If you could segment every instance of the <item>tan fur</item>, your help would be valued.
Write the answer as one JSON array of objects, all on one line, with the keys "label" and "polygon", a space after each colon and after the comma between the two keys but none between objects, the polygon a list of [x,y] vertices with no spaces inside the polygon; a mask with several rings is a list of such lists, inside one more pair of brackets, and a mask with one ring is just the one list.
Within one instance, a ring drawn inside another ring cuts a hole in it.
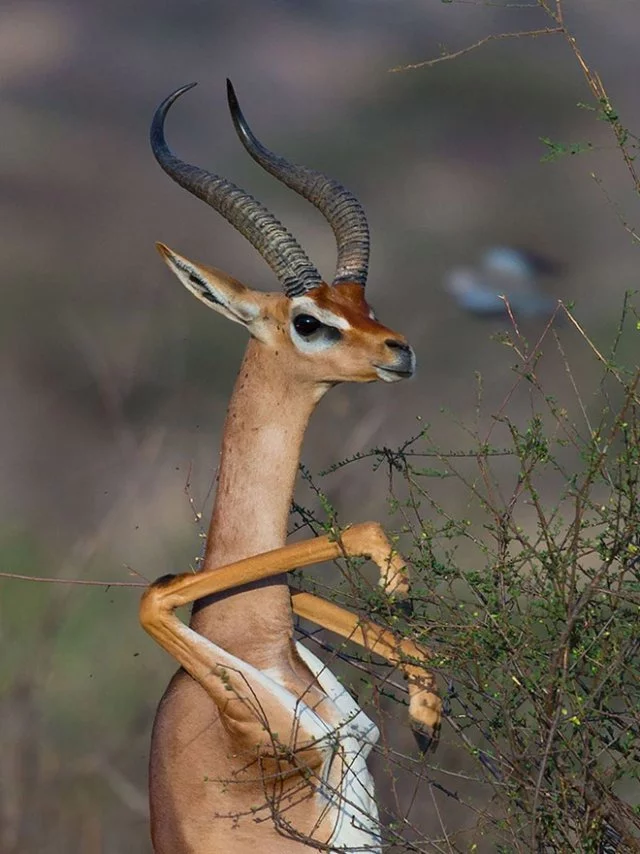
[{"label": "tan fur", "polygon": [[[333,762],[330,744],[314,735],[314,726],[338,726],[341,713],[300,657],[294,644],[291,599],[284,573],[292,567],[347,552],[371,556],[381,568],[383,586],[389,593],[406,591],[406,569],[377,524],[338,544],[326,538],[285,548],[286,527],[303,437],[310,415],[325,392],[338,381],[370,382],[378,378],[377,366],[393,367],[401,357],[389,341],[405,343],[405,339],[373,319],[360,285],[321,286],[307,295],[320,307],[344,318],[348,324],[336,346],[314,353],[300,353],[290,336],[291,300],[282,295],[252,291],[219,271],[197,265],[163,247],[162,256],[187,287],[195,292],[184,265],[205,280],[217,302],[212,302],[198,279],[196,296],[224,315],[244,324],[252,335],[242,364],[226,418],[214,510],[208,535],[202,573],[152,585],[140,608],[143,626],[184,667],[174,676],[159,706],[153,732],[150,762],[151,827],[155,854],[242,854],[254,850],[263,854],[286,854],[308,850],[305,839],[326,845],[338,825],[342,807],[328,804],[321,798],[321,768],[329,768],[328,791],[339,791],[346,767],[338,754]],[[357,618],[325,612],[309,599],[297,601],[304,614],[374,650],[402,666],[410,682],[411,711],[427,730],[436,731],[441,710],[431,675],[414,660],[426,661],[425,651],[407,650],[400,640],[369,625],[368,631],[357,629]],[[172,613],[177,605],[197,600],[189,630]],[[289,694],[309,710],[306,718],[287,705]],[[367,850],[379,851],[374,841]]]}]

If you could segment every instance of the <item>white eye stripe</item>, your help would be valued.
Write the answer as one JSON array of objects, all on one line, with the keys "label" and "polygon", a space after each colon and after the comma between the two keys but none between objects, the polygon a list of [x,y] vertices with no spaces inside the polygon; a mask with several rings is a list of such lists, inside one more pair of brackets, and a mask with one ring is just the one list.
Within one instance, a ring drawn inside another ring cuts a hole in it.
[{"label": "white eye stripe", "polygon": [[297,335],[291,340],[294,345],[301,353],[310,354],[326,350],[335,345],[335,341],[324,339],[322,338],[311,341],[306,341]]},{"label": "white eye stripe", "polygon": [[[297,309],[301,309],[317,319],[325,325],[334,327],[343,331],[351,329],[351,325],[346,319],[327,310],[319,308],[313,300],[305,297],[292,298],[292,305]],[[296,314],[302,312],[296,311]]]}]

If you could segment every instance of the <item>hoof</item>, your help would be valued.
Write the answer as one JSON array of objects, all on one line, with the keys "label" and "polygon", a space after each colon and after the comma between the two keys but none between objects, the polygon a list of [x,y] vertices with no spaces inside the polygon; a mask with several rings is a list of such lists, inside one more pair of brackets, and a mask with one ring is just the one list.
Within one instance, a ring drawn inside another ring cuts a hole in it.
[{"label": "hoof", "polygon": [[417,744],[420,753],[424,755],[431,751],[435,751],[438,744],[439,732],[427,726],[413,723],[411,729]]}]

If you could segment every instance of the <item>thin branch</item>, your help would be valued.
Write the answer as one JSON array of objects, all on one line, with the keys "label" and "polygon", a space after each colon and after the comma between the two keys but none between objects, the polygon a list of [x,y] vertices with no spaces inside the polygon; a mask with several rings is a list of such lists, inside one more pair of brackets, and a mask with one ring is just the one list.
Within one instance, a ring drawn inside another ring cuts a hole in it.
[{"label": "thin branch", "polygon": [[635,243],[640,244],[640,234],[630,225],[622,211],[620,210],[620,206],[615,202],[607,190],[603,182],[596,173],[591,173],[591,177],[603,193],[607,201],[610,205],[623,228],[628,232],[634,242]]},{"label": "thin branch", "polygon": [[40,577],[8,572],[0,572],[0,577],[25,581],[68,585],[109,587],[147,588],[148,583],[139,582],[105,581],[48,577]]},{"label": "thin branch", "polygon": [[472,44],[453,52],[448,51],[439,57],[432,59],[400,66],[394,67],[388,70],[393,73],[402,72],[435,66],[441,62],[456,59],[477,49],[490,42],[511,39],[516,39],[530,37],[534,38],[539,36],[555,34],[563,32],[563,28],[559,27],[553,28],[549,27],[534,30],[492,34],[487,35],[476,42]]}]

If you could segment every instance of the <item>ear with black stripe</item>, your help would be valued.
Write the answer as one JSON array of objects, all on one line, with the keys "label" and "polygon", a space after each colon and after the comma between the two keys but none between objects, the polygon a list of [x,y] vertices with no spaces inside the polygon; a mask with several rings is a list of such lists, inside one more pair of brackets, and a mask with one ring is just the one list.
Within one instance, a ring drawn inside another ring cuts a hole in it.
[{"label": "ear with black stripe", "polygon": [[232,277],[219,270],[196,263],[175,252],[162,243],[155,244],[165,262],[185,287],[204,304],[226,317],[247,327],[253,332],[252,324],[260,315],[260,304],[254,293]]}]

